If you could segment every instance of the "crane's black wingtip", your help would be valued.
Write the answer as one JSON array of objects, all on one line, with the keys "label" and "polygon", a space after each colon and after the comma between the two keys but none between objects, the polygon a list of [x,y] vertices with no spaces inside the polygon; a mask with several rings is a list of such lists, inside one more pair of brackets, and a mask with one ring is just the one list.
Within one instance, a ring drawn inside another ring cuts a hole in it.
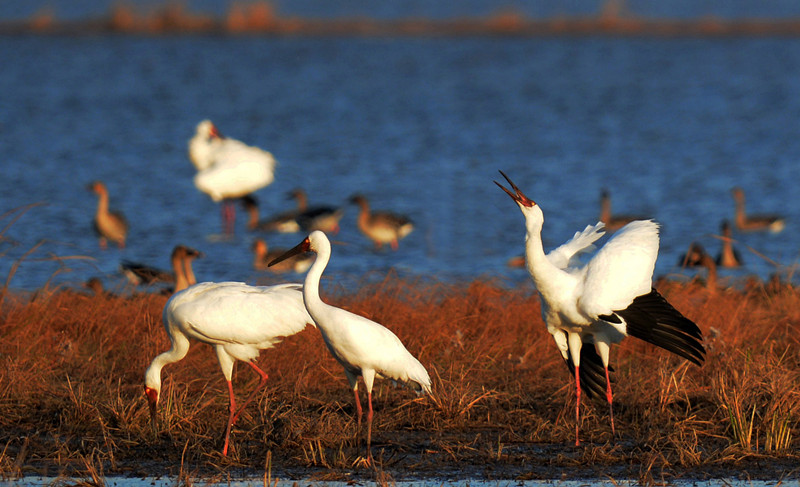
[{"label": "crane's black wingtip", "polygon": [[703,337],[702,332],[696,324],[684,316],[668,302],[656,289],[652,289],[650,293],[639,296],[624,310],[613,311],[615,315],[624,319],[627,334],[667,350],[700,366],[704,363],[706,351],[702,343]]}]

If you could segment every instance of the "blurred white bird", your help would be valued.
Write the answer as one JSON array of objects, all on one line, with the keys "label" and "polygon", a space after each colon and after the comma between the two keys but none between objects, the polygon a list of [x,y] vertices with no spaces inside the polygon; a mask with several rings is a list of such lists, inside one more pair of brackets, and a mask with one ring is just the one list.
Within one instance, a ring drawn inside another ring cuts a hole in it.
[{"label": "blurred white bird", "polygon": [[321,300],[319,293],[320,278],[331,257],[331,244],[322,231],[314,231],[298,245],[273,261],[270,265],[277,264],[282,260],[303,252],[316,252],[317,257],[307,274],[303,288],[304,301],[309,313],[314,319],[331,354],[343,366],[345,374],[354,392],[357,410],[359,431],[362,414],[362,410],[358,392],[358,377],[362,376],[368,397],[366,460],[371,461],[371,437],[373,413],[371,394],[375,377],[384,378],[404,383],[419,391],[430,393],[431,383],[428,372],[418,360],[410,354],[396,335],[380,324],[361,316],[327,304]]},{"label": "blurred white bird", "polygon": [[[581,389],[581,377],[580,368],[584,343],[593,343],[604,369],[612,433],[614,429],[611,386],[608,371],[610,345],[620,341],[627,336],[633,336],[665,349],[699,365],[703,364],[705,351],[701,343],[702,334],[698,327],[668,303],[652,286],[652,277],[658,250],[658,225],[651,221],[635,221],[620,229],[584,266],[573,268],[560,265],[544,253],[541,235],[544,219],[542,209],[528,197],[501,171],[514,192],[496,182],[518,205],[524,215],[526,224],[526,260],[527,268],[541,297],[543,318],[565,360],[573,364],[576,378],[576,445],[579,445],[579,412]],[[597,232],[590,232],[585,241],[592,240]],[[573,247],[584,245],[576,242]]]},{"label": "blurred white bird", "polygon": [[[229,395],[229,415],[222,454],[227,455],[231,428],[243,410],[266,384],[269,376],[254,363],[262,349],[272,348],[284,337],[290,336],[303,330],[307,324],[315,325],[303,304],[302,284],[290,284],[262,287],[233,282],[207,282],[195,285],[173,295],[166,304],[163,311],[163,323],[172,343],[171,349],[155,357],[145,374],[145,393],[148,400],[154,426],[157,418],[156,410],[161,390],[161,371],[165,365],[176,362],[184,358],[188,352],[191,339],[206,343],[214,348],[227,384]],[[235,360],[245,361],[260,377],[260,383],[237,410],[231,379]]]},{"label": "blurred white bird", "polygon": [[216,202],[222,202],[223,226],[226,235],[232,235],[235,221],[235,200],[250,194],[272,183],[274,179],[274,173],[276,162],[272,154],[257,147],[247,145],[240,141],[222,136],[214,125],[207,119],[198,124],[195,136],[189,140],[189,156],[198,171],[194,178],[194,183],[197,188],[208,195]]}]

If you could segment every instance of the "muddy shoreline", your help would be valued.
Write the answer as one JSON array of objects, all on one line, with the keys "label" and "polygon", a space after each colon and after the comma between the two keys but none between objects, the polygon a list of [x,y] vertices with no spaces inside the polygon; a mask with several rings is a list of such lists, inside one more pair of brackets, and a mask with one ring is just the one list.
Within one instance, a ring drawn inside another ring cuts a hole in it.
[{"label": "muddy shoreline", "polygon": [[[800,465],[797,454],[779,458],[761,453],[731,452],[728,458],[694,467],[662,464],[652,461],[659,456],[647,446],[623,439],[612,443],[585,443],[576,448],[571,442],[553,443],[537,443],[498,441],[505,435],[501,429],[455,433],[394,432],[380,436],[373,445],[374,466],[365,465],[353,447],[344,447],[345,454],[354,463],[350,466],[303,465],[291,452],[282,453],[271,450],[263,465],[253,465],[232,456],[223,458],[218,452],[203,452],[189,461],[184,450],[184,463],[176,465],[170,458],[162,461],[152,459],[153,449],[139,447],[143,461],[128,457],[116,462],[75,462],[61,463],[31,461],[22,468],[5,470],[4,478],[37,477],[95,482],[99,479],[170,479],[183,482],[224,483],[234,481],[261,482],[267,477],[281,482],[318,483],[375,483],[417,482],[430,484],[484,482],[510,483],[575,481],[630,482],[649,484],[668,484],[676,482],[702,482],[721,479],[743,481],[800,481]],[[496,458],[487,458],[483,450],[491,445],[500,445]],[[5,455],[21,453],[7,443]],[[460,452],[448,451],[443,445],[459,445]]]}]

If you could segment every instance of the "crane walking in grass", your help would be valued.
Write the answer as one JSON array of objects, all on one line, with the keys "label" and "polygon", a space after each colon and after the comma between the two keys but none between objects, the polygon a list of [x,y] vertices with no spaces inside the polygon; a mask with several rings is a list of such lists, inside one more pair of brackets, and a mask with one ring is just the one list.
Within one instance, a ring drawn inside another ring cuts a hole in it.
[{"label": "crane walking in grass", "polygon": [[299,244],[269,264],[274,265],[285,259],[303,252],[315,252],[317,257],[307,274],[303,288],[304,301],[309,313],[314,319],[331,354],[342,366],[354,394],[357,411],[359,432],[362,415],[362,409],[358,393],[358,377],[362,376],[368,397],[366,460],[371,461],[371,438],[373,414],[372,401],[373,381],[377,377],[404,383],[421,392],[431,393],[431,381],[425,368],[415,357],[411,355],[397,336],[380,324],[361,316],[323,302],[319,294],[320,278],[331,257],[331,244],[322,231],[314,231]]},{"label": "crane walking in grass", "polygon": [[544,253],[541,235],[544,219],[542,209],[524,194],[501,170],[500,172],[514,191],[508,189],[495,181],[518,205],[524,216],[526,225],[526,266],[541,297],[543,318],[563,357],[574,366],[576,385],[576,446],[580,444],[579,434],[581,384],[580,366],[584,343],[593,344],[604,368],[607,399],[613,435],[614,427],[611,385],[608,372],[610,345],[630,336],[646,341],[680,356],[698,365],[703,364],[705,352],[700,329],[665,300],[652,286],[652,278],[658,251],[659,240],[657,223],[649,220],[631,222],[618,231],[584,266],[572,268],[554,263],[551,257]]},{"label": "crane walking in grass", "polygon": [[[261,350],[272,348],[284,337],[293,335],[303,330],[307,324],[315,325],[303,304],[302,286],[298,284],[285,284],[261,287],[234,282],[205,282],[188,288],[172,296],[165,306],[163,313],[163,322],[172,343],[171,349],[155,357],[145,374],[145,393],[150,406],[151,416],[154,426],[157,419],[157,406],[161,389],[161,374],[163,366],[183,359],[188,352],[191,339],[206,343],[214,348],[227,384],[229,395],[229,415],[222,454],[227,456],[231,428],[245,408],[265,385],[268,378],[267,374],[254,363]],[[235,360],[245,361],[260,377],[260,383],[237,410],[232,384],[233,367]]]}]

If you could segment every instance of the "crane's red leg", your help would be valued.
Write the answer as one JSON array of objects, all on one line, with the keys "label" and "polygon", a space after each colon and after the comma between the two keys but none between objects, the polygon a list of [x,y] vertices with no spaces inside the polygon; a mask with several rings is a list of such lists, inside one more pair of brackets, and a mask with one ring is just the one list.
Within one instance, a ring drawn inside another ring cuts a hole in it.
[{"label": "crane's red leg", "polygon": [[360,447],[360,428],[362,416],[362,409],[359,396],[357,387],[353,389],[354,393],[356,407],[357,415],[357,430],[356,437],[358,446]]},{"label": "crane's red leg", "polygon": [[238,409],[233,419],[234,424],[235,422],[246,407],[254,398],[258,391],[262,389],[266,385],[268,378],[267,372],[265,372],[252,362],[247,362],[260,377],[260,381],[258,386],[254,389],[242,405]]},{"label": "crane's red leg", "polygon": [[235,204],[230,200],[222,200],[222,208],[223,230],[226,235],[233,235],[234,231],[235,219],[236,215]]},{"label": "crane's red leg", "polygon": [[579,430],[580,416],[579,409],[580,405],[581,391],[579,373],[579,366],[575,366],[576,391],[576,440],[575,445],[578,446],[580,445],[579,436]]},{"label": "crane's red leg", "polygon": [[371,391],[368,391],[368,406],[367,423],[368,427],[367,438],[367,460],[371,461],[372,458],[371,453],[371,434],[372,428],[373,412],[371,396]]},{"label": "crane's red leg", "polygon": [[228,423],[226,429],[225,440],[223,450],[223,456],[226,456],[228,451],[230,434],[233,422],[235,421],[234,415],[236,407],[235,399],[232,385],[231,381],[227,381],[228,388],[229,392],[229,418]]},{"label": "crane's red leg", "polygon": [[612,393],[610,380],[609,375],[608,367],[605,367],[605,373],[607,384],[607,398],[609,406],[609,410],[611,426],[612,430],[612,436],[616,435],[615,434],[615,427],[613,411],[612,402]]}]

